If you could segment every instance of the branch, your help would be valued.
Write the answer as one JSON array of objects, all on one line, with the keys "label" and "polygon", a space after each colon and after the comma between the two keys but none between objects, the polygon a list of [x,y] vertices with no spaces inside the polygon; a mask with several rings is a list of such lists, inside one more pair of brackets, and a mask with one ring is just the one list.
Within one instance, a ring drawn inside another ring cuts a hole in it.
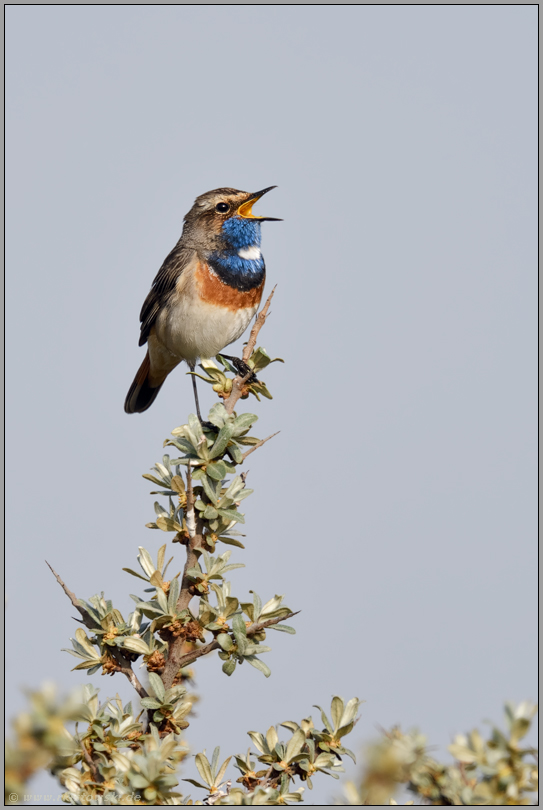
[{"label": "branch", "polygon": [[[111,648],[110,653],[115,660],[118,666],[118,671],[125,675],[128,679],[133,687],[141,698],[148,697],[148,694],[133,671],[130,663],[118,648]],[[101,629],[101,627],[81,604],[74,593],[70,591],[61,578],[54,570],[50,564],[46,560],[46,563],[75,608],[79,611],[83,619],[83,623],[91,630]]]},{"label": "branch", "polygon": [[95,783],[102,783],[104,779],[99,772],[96,764],[89,753],[84,743],[82,741],[81,746],[83,757],[88,766],[91,773],[92,778]]},{"label": "branch", "polygon": [[82,606],[74,593],[70,591],[61,578],[47,561],[45,561],[58,582],[72,603],[72,604],[78,611],[83,618],[83,622],[90,630],[101,629],[100,625],[93,619],[86,609]]},{"label": "branch", "polygon": [[[266,320],[268,312],[276,287],[274,287],[267,300],[264,306],[258,315],[252,328],[249,339],[244,349],[242,356],[243,361],[247,362],[251,355],[254,349],[258,335]],[[242,396],[245,385],[251,376],[252,372],[244,376],[237,375],[234,379],[232,390],[230,395],[224,403],[228,415],[232,413],[238,401]]]},{"label": "branch", "polygon": [[280,431],[277,432],[260,441],[249,450],[242,455],[242,462],[253,452],[264,444],[272,438],[279,434]]},{"label": "branch", "polygon": [[[221,647],[215,639],[213,641],[195,651],[186,654],[180,658],[179,669],[189,665],[199,658]],[[301,611],[295,611],[284,616],[272,618],[255,624],[250,625],[247,629],[247,636],[251,636],[270,626],[291,618]]]},{"label": "branch", "polygon": [[[199,517],[196,521],[195,534],[189,538],[187,546],[187,557],[183,572],[179,597],[176,606],[177,613],[187,609],[193,596],[191,589],[192,583],[187,574],[188,570],[196,566],[198,561],[197,550],[201,549],[203,524]],[[184,641],[183,637],[179,636],[168,642],[168,655],[163,672],[161,676],[165,689],[169,689],[181,667],[182,650]],[[194,500],[189,470],[187,474],[187,482],[190,486],[190,497]],[[189,501],[189,488],[187,494],[187,505]]]}]

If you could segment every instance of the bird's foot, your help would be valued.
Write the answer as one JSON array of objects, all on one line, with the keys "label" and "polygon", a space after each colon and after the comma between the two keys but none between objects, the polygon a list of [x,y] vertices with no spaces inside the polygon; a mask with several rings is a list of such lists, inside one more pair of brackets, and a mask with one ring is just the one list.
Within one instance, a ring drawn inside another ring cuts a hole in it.
[{"label": "bird's foot", "polygon": [[246,381],[246,384],[250,384],[258,381],[256,374],[252,370],[250,366],[243,360],[239,358],[221,354],[221,356],[230,361],[234,367],[238,375],[245,377],[248,375],[250,375]]},{"label": "bird's foot", "polygon": [[215,425],[212,423],[208,421],[204,420],[200,417],[200,423],[203,429],[209,430],[218,433],[220,429]]}]

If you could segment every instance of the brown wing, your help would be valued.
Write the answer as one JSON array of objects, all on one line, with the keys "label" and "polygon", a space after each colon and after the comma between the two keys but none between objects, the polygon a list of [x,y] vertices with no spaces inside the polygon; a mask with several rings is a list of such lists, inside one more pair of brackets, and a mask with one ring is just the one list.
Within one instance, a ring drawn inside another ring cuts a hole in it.
[{"label": "brown wing", "polygon": [[141,330],[139,341],[140,347],[146,343],[151,329],[159,312],[166,303],[175,289],[180,276],[195,254],[194,249],[183,247],[178,243],[164,261],[153,282],[151,289],[145,300],[140,313]]}]

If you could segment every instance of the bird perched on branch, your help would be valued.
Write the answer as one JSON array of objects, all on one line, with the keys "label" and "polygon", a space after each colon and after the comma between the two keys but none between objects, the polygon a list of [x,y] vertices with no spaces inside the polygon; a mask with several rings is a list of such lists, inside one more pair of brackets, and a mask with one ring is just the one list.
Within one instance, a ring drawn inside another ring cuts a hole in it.
[{"label": "bird perched on branch", "polygon": [[[275,218],[258,216],[252,214],[252,206],[275,185],[253,194],[229,188],[219,188],[199,196],[185,217],[182,236],[159,270],[140,313],[141,329],[139,345],[148,344],[147,352],[126,397],[124,408],[127,413],[143,412],[150,407],[169,373],[184,360],[193,371],[198,358],[211,358],[241,336],[248,326],[260,303],[265,281],[265,266],[261,251],[261,222],[266,221],[279,221]],[[192,375],[197,412],[200,417],[195,379]]]}]

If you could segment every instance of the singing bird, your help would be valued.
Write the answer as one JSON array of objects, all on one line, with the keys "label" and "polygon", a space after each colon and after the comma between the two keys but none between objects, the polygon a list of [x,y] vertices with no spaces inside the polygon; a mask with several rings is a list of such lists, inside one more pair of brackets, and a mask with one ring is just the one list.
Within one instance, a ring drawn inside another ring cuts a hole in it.
[{"label": "singing bird", "polygon": [[[265,284],[265,265],[261,250],[261,222],[266,221],[280,221],[276,218],[257,216],[252,213],[252,206],[275,185],[251,194],[231,188],[218,188],[197,197],[191,210],[186,214],[181,238],[165,260],[157,274],[140,313],[141,329],[139,345],[147,344],[147,353],[126,396],[124,408],[127,413],[139,413],[149,409],[169,373],[184,360],[192,371],[198,359],[214,357],[243,334],[257,310]],[[194,376],[193,381],[197,413],[201,420]]]}]

